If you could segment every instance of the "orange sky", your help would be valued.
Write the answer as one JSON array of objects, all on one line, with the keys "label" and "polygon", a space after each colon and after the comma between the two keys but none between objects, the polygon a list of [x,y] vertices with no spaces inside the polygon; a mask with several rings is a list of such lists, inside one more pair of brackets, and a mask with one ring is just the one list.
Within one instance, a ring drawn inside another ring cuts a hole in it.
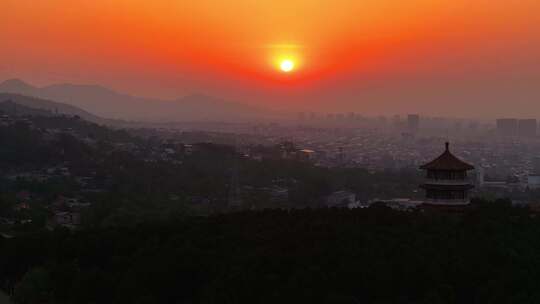
[{"label": "orange sky", "polygon": [[[509,1],[505,0],[366,0],[362,1],[334,0],[263,0],[193,1],[154,0],[3,0],[0,4],[0,80],[16,77],[41,85],[57,82],[97,83],[130,93],[171,98],[194,92],[206,93],[250,103],[281,106],[285,104],[301,108],[316,99],[322,110],[336,95],[343,99],[342,108],[361,109],[384,112],[393,106],[389,100],[397,97],[378,94],[373,88],[405,90],[404,100],[419,97],[417,90],[427,81],[432,85],[451,90],[443,84],[450,82],[460,90],[470,90],[471,79],[487,86],[505,80],[509,72],[532,82],[538,80],[540,29],[537,21],[540,10],[540,0]],[[272,61],[281,55],[290,55],[298,58],[298,71],[290,74],[279,73]],[[386,101],[385,108],[378,109],[367,101],[361,104],[354,100],[369,98]],[[422,95],[423,107],[433,98]]]}]

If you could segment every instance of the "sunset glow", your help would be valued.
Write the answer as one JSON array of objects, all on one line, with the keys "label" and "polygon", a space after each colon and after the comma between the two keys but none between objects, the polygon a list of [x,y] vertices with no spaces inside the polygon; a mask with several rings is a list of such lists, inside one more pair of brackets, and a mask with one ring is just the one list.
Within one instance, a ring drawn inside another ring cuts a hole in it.
[{"label": "sunset glow", "polygon": [[[370,111],[393,110],[400,106],[395,95],[405,80],[420,88],[426,79],[453,92],[461,92],[466,96],[474,74],[480,83],[490,83],[490,87],[503,88],[490,81],[517,69],[532,77],[540,48],[540,31],[533,21],[540,8],[540,2],[536,0],[515,1],[509,6],[508,1],[424,0],[401,1],[391,0],[370,0],[366,1],[338,0],[331,3],[322,0],[198,1],[91,1],[75,0],[33,1],[4,0],[0,5],[1,41],[0,58],[10,58],[0,63],[0,79],[19,77],[43,85],[58,82],[98,83],[136,94],[174,98],[192,92],[202,92],[227,98],[273,106],[293,103],[300,107],[313,103],[315,99],[323,105],[336,94],[342,94],[345,103]],[[380,81],[389,88],[383,90],[365,90],[357,85]],[[423,90],[411,90],[406,100],[430,100]],[[354,104],[358,94],[367,94],[373,101],[360,105]],[[459,88],[447,87],[445,80],[462,76]],[[434,103],[433,110],[440,109]]]}]

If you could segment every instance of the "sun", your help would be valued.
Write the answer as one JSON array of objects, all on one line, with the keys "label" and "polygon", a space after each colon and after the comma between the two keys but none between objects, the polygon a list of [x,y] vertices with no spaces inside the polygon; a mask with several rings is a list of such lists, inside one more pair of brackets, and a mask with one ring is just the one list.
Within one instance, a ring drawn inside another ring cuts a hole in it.
[{"label": "sun", "polygon": [[282,59],[280,63],[280,68],[282,72],[288,73],[293,71],[295,67],[295,63],[293,60],[289,59]]}]

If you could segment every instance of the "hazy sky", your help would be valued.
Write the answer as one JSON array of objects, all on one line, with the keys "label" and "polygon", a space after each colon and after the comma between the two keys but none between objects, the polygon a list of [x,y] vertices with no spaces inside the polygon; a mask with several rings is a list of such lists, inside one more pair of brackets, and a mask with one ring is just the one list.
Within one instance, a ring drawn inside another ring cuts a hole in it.
[{"label": "hazy sky", "polygon": [[[204,93],[238,101],[278,108],[387,113],[419,112],[428,114],[470,116],[511,115],[540,117],[540,0],[330,0],[213,0],[1,0],[0,5],[0,80],[17,77],[38,85],[61,82],[95,83],[133,94],[171,98],[191,93]],[[278,71],[275,61],[284,56],[294,58],[298,68],[287,74]]]}]

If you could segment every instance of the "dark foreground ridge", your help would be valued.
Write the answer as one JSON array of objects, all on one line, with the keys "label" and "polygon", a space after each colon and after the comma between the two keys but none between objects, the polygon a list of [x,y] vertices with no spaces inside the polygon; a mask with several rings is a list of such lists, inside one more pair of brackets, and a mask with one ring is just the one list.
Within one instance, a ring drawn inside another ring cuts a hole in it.
[{"label": "dark foreground ridge", "polygon": [[113,228],[72,232],[63,229],[0,240],[0,281],[4,290],[14,291],[13,299],[19,303],[537,303],[540,299],[540,291],[537,287],[540,277],[540,238],[540,221],[526,209],[513,208],[505,201],[492,202],[474,201],[475,207],[460,215],[429,214],[425,212],[396,212],[376,204],[368,209],[271,210],[256,212],[244,212],[206,217],[191,217],[141,225],[134,228]]}]

